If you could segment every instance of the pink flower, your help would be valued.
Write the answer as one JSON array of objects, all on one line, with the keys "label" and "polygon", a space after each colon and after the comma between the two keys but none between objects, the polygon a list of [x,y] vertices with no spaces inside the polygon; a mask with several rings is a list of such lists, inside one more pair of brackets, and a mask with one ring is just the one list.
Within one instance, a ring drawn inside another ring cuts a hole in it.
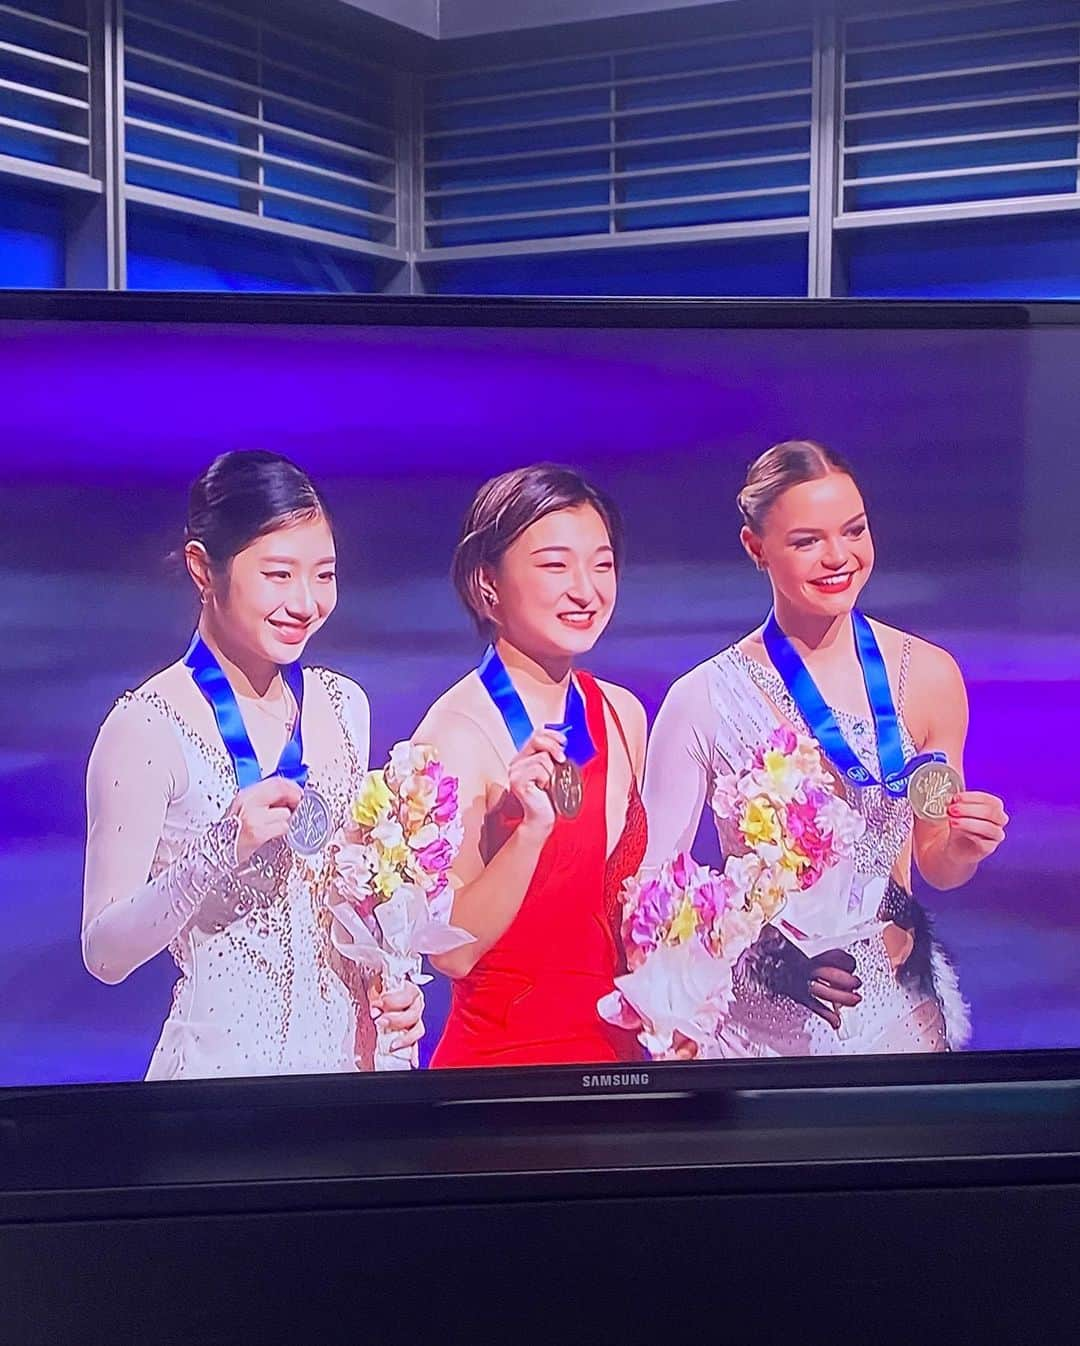
[{"label": "pink flower", "polygon": [[433,821],[440,826],[444,826],[454,818],[458,812],[459,805],[458,796],[458,781],[456,777],[443,774],[439,779],[435,802],[430,815]]},{"label": "pink flower", "polygon": [[809,868],[800,872],[800,886],[804,888],[808,886],[807,873],[815,872],[819,875],[833,863],[833,852],[830,837],[819,832],[815,826],[810,826],[804,832],[799,841],[799,849],[809,862]]},{"label": "pink flower", "polygon": [[693,896],[693,906],[697,916],[697,926],[698,932],[703,941],[707,942],[708,934],[718,915],[718,895],[712,883],[705,883],[700,886]]},{"label": "pink flower", "polygon": [[811,864],[800,873],[798,881],[799,890],[805,891],[812,887],[822,878],[825,871],[825,865],[819,861]]},{"label": "pink flower", "polygon": [[436,782],[440,782],[443,779],[445,772],[443,765],[437,758],[432,758],[423,769],[423,774],[430,779]]},{"label": "pink flower", "polygon": [[440,838],[417,852],[417,858],[423,869],[432,874],[442,873],[450,868],[454,858],[454,852],[449,842],[444,838]]},{"label": "pink flower", "polygon": [[711,885],[716,895],[715,899],[718,915],[722,915],[733,908],[741,904],[740,895],[733,880],[727,875],[713,875]]},{"label": "pink flower", "polygon": [[774,729],[769,736],[768,746],[787,755],[794,754],[798,745],[797,737],[791,726],[781,725]]},{"label": "pink flower", "polygon": [[654,948],[660,943],[660,929],[670,921],[672,914],[672,895],[661,882],[653,879],[641,886],[636,893],[636,901],[629,919],[628,934],[632,943],[640,948],[649,949]]},{"label": "pink flower", "polygon": [[698,916],[698,935],[704,945],[715,952],[719,941],[719,928],[724,916],[736,903],[736,890],[734,882],[726,876],[713,873],[706,881],[700,884],[694,896],[694,906]]},{"label": "pink flower", "polygon": [[793,801],[787,805],[785,820],[785,829],[792,840],[798,844],[809,831],[816,831],[817,817],[817,809],[808,802]]},{"label": "pink flower", "polygon": [[684,892],[690,888],[693,882],[696,867],[688,853],[680,852],[673,861],[671,869],[673,881],[677,889]]}]

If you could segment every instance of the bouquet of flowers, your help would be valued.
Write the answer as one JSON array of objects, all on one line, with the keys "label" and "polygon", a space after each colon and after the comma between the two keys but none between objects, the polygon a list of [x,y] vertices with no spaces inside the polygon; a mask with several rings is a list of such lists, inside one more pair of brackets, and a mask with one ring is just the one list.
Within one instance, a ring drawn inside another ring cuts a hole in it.
[{"label": "bouquet of flowers", "polygon": [[[331,935],[338,952],[381,978],[383,991],[399,988],[407,981],[422,985],[431,978],[422,972],[421,956],[446,952],[472,941],[474,937],[448,923],[454,893],[448,875],[463,839],[456,778],[446,773],[433,748],[402,741],[393,748],[387,765],[366,775],[351,808],[351,818],[333,844],[334,887],[338,900],[332,908],[335,924]],[[408,1069],[416,1063],[392,1054],[380,1033],[375,1060],[376,1070]]]},{"label": "bouquet of flowers", "polygon": [[782,725],[752,754],[739,772],[720,779],[711,803],[729,841],[723,870],[719,874],[681,854],[663,864],[653,877],[628,879],[623,889],[623,936],[629,970],[599,1004],[600,1016],[622,1027],[638,1029],[638,1040],[654,1058],[672,1054],[676,1032],[696,1044],[699,1058],[738,1049],[724,1042],[723,1026],[732,1000],[732,972],[737,959],[756,940],[764,923],[773,921],[808,957],[882,927],[875,919],[881,890],[856,878],[853,851],[866,826],[862,817],[837,795],[815,742]]},{"label": "bouquet of flowers", "polygon": [[849,943],[881,927],[876,919],[883,883],[867,883],[855,874],[854,850],[865,829],[865,819],[837,794],[816,742],[786,726],[778,726],[738,773],[720,778],[711,805],[726,834],[734,839],[725,869],[749,902],[758,906],[808,957]]},{"label": "bouquet of flowers", "polygon": [[638,1041],[656,1059],[673,1053],[676,1033],[696,1044],[698,1057],[717,1055],[717,1035],[732,999],[732,969],[739,956],[756,939],[765,918],[760,906],[750,905],[732,877],[696,864],[687,854],[680,853],[649,879],[628,878],[623,889],[623,931],[629,973],[615,979],[615,990],[599,1002],[600,1017],[621,1027],[638,1030]]}]

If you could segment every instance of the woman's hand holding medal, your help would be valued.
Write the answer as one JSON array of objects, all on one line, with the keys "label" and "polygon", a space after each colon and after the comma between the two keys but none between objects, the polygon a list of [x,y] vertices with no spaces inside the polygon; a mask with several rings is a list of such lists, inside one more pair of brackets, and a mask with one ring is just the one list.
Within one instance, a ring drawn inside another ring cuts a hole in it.
[{"label": "woman's hand holding medal", "polygon": [[557,815],[550,791],[558,769],[566,760],[565,744],[566,736],[559,731],[543,728],[535,731],[511,761],[508,770],[510,792],[521,806],[523,813],[522,827],[534,832],[540,839],[546,839],[554,827]]},{"label": "woman's hand holding medal", "polygon": [[240,820],[240,828],[237,840],[237,857],[243,864],[257,851],[268,843],[285,837],[294,812],[300,802],[304,792],[298,784],[278,774],[241,789],[234,798],[225,816],[237,816]]},{"label": "woman's hand holding medal", "polygon": [[1009,817],[1000,798],[987,792],[963,790],[952,796],[946,811],[949,832],[946,848],[951,857],[962,863],[977,864],[995,852],[1004,839]]}]

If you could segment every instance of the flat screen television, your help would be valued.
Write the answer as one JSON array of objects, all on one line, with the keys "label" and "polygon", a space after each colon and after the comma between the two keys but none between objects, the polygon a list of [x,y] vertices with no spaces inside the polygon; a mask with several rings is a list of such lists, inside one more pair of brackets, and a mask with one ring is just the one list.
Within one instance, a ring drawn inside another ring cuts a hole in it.
[{"label": "flat screen television", "polygon": [[0,905],[0,1098],[7,1109],[324,1098],[358,1103],[1074,1077],[1080,1064],[1080,815],[1074,754],[1080,741],[1079,309],[1077,305],[444,300],[21,292],[0,295],[0,434],[4,479],[3,901]]}]

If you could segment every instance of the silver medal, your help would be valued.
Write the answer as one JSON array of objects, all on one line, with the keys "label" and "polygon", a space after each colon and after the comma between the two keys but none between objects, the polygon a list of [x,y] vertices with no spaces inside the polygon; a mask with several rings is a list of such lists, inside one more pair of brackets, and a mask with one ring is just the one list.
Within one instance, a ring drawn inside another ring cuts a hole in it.
[{"label": "silver medal", "polygon": [[291,817],[286,835],[288,843],[292,850],[301,856],[311,856],[320,852],[328,842],[332,829],[331,813],[327,802],[316,790],[308,785]]}]

